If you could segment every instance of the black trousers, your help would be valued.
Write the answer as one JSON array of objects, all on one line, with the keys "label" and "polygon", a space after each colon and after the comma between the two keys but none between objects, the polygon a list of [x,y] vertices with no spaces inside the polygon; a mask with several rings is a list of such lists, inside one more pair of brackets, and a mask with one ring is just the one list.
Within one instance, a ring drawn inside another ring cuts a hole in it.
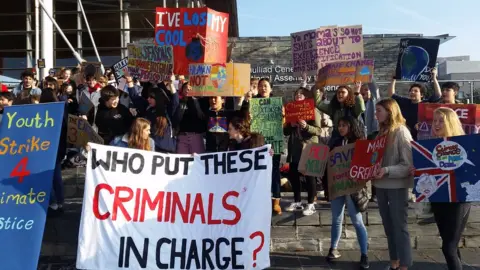
[{"label": "black trousers", "polygon": [[461,259],[460,252],[458,248],[458,245],[469,217],[471,207],[470,203],[431,203],[432,212],[433,212],[442,241],[442,248],[446,261],[449,270],[459,270],[463,269]]},{"label": "black trousers", "polygon": [[[302,186],[301,179],[302,175],[299,173],[298,168],[298,163],[290,163],[289,172],[289,178],[288,176],[290,183],[291,183],[294,194],[294,201],[297,202],[301,202],[301,196]],[[311,176],[302,176],[305,177],[307,193],[308,193],[308,202],[309,204],[314,203],[315,198],[316,194],[316,181],[315,177]]]}]

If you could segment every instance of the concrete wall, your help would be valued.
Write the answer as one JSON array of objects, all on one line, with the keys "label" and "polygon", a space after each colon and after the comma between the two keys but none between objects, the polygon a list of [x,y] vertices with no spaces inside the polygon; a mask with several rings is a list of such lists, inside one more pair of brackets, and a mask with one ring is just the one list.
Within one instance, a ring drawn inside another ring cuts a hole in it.
[{"label": "concrete wall", "polygon": [[[252,69],[252,77],[269,77],[273,83],[275,95],[283,95],[285,100],[291,100],[293,97],[293,92],[301,82],[301,78],[293,76],[292,68],[291,45],[291,40],[289,36],[281,37],[248,37],[232,38],[228,41],[235,44],[232,54],[232,58],[234,62],[245,63],[251,63]],[[390,81],[397,62],[399,42],[401,38],[412,37],[418,37],[421,35],[364,35],[364,44],[365,58],[371,58],[375,59],[375,69],[374,76],[377,81],[385,83],[379,83],[382,94],[386,91],[387,86],[386,82]],[[403,93],[410,83],[399,83],[397,92]],[[314,82],[314,78],[310,76],[309,81],[310,84]],[[330,90],[335,91],[336,87],[331,87]]]},{"label": "concrete wall", "polygon": [[458,74],[473,73],[480,73],[480,61],[445,61],[439,65],[439,75],[444,75],[453,74],[460,73]]}]

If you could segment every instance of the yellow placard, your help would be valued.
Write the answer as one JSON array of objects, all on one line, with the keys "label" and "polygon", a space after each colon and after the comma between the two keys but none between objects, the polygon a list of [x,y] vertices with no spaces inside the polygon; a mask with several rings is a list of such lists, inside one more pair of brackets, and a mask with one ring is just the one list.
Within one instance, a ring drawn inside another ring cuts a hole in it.
[{"label": "yellow placard", "polygon": [[238,63],[229,63],[225,64],[189,64],[189,82],[192,87],[192,91],[189,92],[189,96],[235,96],[239,97],[244,95],[250,88],[250,74],[251,68],[250,64]]}]

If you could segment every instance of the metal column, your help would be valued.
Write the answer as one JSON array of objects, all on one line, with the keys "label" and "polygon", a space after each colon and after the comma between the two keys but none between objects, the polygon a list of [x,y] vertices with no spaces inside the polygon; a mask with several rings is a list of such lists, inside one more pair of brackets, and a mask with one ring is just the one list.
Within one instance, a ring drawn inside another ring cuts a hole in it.
[{"label": "metal column", "polygon": [[39,5],[38,0],[35,0],[35,65],[37,73],[37,78],[39,78],[38,76],[39,72],[37,62],[40,57],[40,17],[39,19],[40,14],[39,9],[40,9]]},{"label": "metal column", "polygon": [[27,11],[26,20],[26,32],[27,30],[26,37],[26,50],[27,48],[26,57],[26,64],[27,68],[31,68],[32,66],[33,61],[32,40],[32,33],[29,31],[32,31],[32,14],[31,16],[32,9],[31,0],[26,0],[26,13]]},{"label": "metal column", "polygon": [[81,55],[83,55],[82,48],[83,48],[82,31],[82,16],[81,11],[80,2],[77,2],[77,13],[78,11],[77,18],[77,52]]},{"label": "metal column", "polygon": [[[125,12],[123,14],[123,25],[124,29],[130,29],[130,23],[128,10],[130,6],[130,3],[128,2],[127,1],[124,5],[124,10]],[[125,47],[130,43],[130,31],[123,31],[124,35],[123,34],[124,40],[123,42]],[[128,54],[126,50],[125,53],[125,57],[129,55]]]},{"label": "metal column", "polygon": [[49,14],[53,14],[53,0],[43,0],[43,5],[45,10],[42,9],[42,15],[41,20],[42,24],[41,35],[41,44],[42,48],[41,53],[43,59],[45,59],[45,68],[41,69],[41,78],[45,77],[47,73],[53,66],[54,55],[53,53],[54,49],[53,42],[54,40],[53,35],[54,33],[53,24],[46,13],[46,10]]},{"label": "metal column", "polygon": [[122,59],[126,57],[125,50],[122,48],[126,47],[126,44],[124,44],[124,30],[123,32],[124,27],[124,23],[123,4],[123,0],[119,0],[120,2],[120,27],[121,29],[120,34],[121,44],[120,42],[121,48],[121,57]]}]

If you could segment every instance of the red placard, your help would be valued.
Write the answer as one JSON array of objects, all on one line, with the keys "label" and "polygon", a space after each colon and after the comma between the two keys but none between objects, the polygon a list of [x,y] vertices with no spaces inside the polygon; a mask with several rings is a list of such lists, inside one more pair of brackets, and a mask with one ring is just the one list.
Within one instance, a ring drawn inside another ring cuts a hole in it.
[{"label": "red placard", "polygon": [[417,136],[418,140],[428,139],[432,138],[431,127],[433,120],[433,113],[437,108],[441,107],[445,107],[453,109],[457,114],[461,123],[466,134],[476,134],[480,133],[480,105],[474,104],[450,104],[428,103],[420,103],[418,107],[418,123],[417,128],[418,134]]},{"label": "red placard", "polygon": [[377,170],[381,168],[381,164],[383,159],[385,148],[387,140],[387,136],[382,136],[372,140],[357,140],[355,144],[353,157],[350,166],[350,178],[358,180],[369,180],[373,178],[374,174]]},{"label": "red placard", "polygon": [[300,120],[308,121],[309,120],[314,120],[315,118],[315,107],[314,100],[312,99],[306,99],[304,100],[298,101],[294,101],[286,104],[285,106],[286,120],[287,123],[295,123],[299,121]]},{"label": "red placard", "polygon": [[228,13],[223,13],[207,8],[166,8],[156,7],[156,16],[155,39],[156,45],[172,45],[174,53],[174,74],[185,75],[189,74],[188,69],[190,63],[225,63],[227,59],[227,48],[229,17]]}]

